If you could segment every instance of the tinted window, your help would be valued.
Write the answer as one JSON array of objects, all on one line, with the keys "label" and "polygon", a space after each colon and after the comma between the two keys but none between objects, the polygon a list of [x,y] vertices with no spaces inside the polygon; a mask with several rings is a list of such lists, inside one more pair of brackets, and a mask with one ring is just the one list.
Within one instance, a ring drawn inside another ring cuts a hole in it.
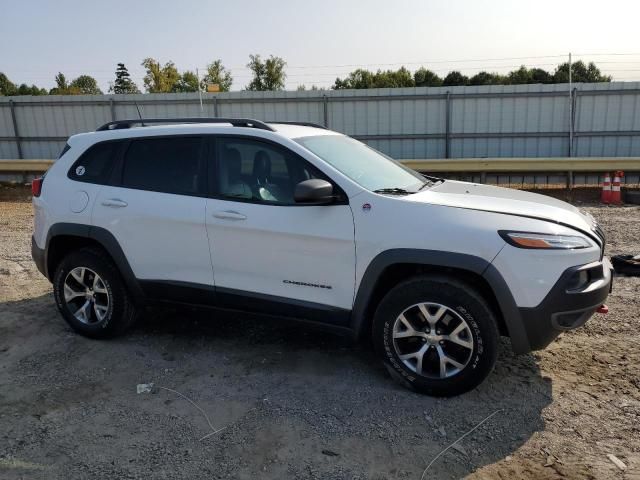
[{"label": "tinted window", "polygon": [[297,155],[284,148],[265,142],[249,139],[221,138],[218,142],[218,170],[217,175],[219,192],[222,196],[230,198],[264,203],[289,205],[294,203],[294,190],[297,183],[312,178],[325,178],[320,172]]},{"label": "tinted window", "polygon": [[117,150],[122,142],[102,142],[91,147],[74,163],[69,172],[69,177],[78,181],[94,183],[105,183],[112,168]]},{"label": "tinted window", "polygon": [[181,194],[197,194],[204,191],[202,183],[201,155],[200,155],[202,140],[198,137],[170,137],[172,138],[143,139],[131,141],[124,158],[123,175],[123,187],[168,193]]}]

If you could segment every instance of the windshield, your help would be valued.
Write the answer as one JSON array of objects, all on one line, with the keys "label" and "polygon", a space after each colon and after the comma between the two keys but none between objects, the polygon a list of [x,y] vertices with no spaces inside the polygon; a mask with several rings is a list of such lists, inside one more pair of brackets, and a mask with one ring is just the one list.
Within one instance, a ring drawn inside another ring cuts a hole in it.
[{"label": "windshield", "polygon": [[322,135],[298,138],[294,140],[303,146],[364,188],[382,193],[415,193],[429,182],[420,174],[403,166],[385,155],[350,137],[339,135]]}]

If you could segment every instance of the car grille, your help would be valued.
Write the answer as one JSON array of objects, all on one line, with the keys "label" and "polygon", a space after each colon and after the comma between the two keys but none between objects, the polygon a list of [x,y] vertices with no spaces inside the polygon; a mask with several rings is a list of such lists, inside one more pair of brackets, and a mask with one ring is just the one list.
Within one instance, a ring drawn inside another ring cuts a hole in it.
[{"label": "car grille", "polygon": [[604,251],[605,249],[606,239],[605,234],[602,228],[596,223],[592,226],[592,229],[596,235],[597,235],[601,242],[601,259],[604,255]]}]

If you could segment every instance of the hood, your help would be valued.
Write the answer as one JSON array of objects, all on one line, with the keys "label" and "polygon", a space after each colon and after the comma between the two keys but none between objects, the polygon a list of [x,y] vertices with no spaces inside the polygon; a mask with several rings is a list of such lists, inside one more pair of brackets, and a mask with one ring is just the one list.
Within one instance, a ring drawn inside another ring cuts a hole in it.
[{"label": "hood", "polygon": [[518,190],[464,182],[447,180],[429,189],[403,198],[407,200],[445,206],[478,210],[534,218],[554,222],[577,229],[594,237],[593,229],[596,223],[591,215],[582,212],[574,206],[560,200],[547,196]]}]

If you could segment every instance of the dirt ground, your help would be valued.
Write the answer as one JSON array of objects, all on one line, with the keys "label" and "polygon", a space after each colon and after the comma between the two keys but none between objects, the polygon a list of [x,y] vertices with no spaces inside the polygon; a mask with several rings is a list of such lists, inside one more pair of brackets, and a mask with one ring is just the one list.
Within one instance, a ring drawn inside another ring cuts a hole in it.
[{"label": "dirt ground", "polygon": [[[593,478],[640,479],[640,278],[616,278],[608,315],[595,315],[584,328],[563,335],[545,351],[517,357],[510,353],[508,340],[503,341],[496,369],[478,389],[457,398],[435,399],[407,391],[390,379],[366,346],[351,346],[341,338],[255,317],[184,310],[151,311],[128,335],[111,341],[93,341],[74,334],[56,312],[50,285],[37,271],[30,258],[31,208],[24,195],[17,201],[5,192],[0,200],[0,479],[230,478],[420,479],[427,464],[443,449],[498,409],[498,413],[435,461],[423,478],[513,479]],[[586,207],[601,223],[609,237],[608,254],[640,252],[640,207]],[[136,384],[155,383],[152,393],[136,393]],[[607,455],[615,455],[627,468],[617,467]]]}]

